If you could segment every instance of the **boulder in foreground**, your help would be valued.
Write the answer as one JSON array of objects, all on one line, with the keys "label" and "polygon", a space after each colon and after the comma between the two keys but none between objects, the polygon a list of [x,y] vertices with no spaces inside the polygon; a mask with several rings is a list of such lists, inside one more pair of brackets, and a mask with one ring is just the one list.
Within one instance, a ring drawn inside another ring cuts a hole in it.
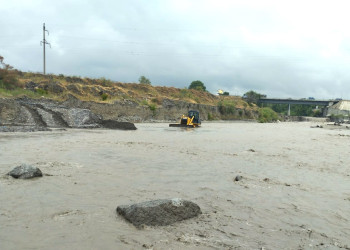
[{"label": "boulder in foreground", "polygon": [[11,171],[7,174],[9,175],[17,179],[17,178],[22,179],[28,179],[36,177],[41,177],[43,176],[41,170],[38,168],[27,164],[23,164],[21,165],[16,167]]},{"label": "boulder in foreground", "polygon": [[116,210],[118,214],[122,215],[126,220],[130,222],[137,227],[142,225],[159,226],[163,226],[172,224],[176,222],[195,217],[201,214],[201,210],[199,206],[193,202],[177,198],[172,199],[163,199],[144,202],[131,205],[124,205],[118,206]]}]

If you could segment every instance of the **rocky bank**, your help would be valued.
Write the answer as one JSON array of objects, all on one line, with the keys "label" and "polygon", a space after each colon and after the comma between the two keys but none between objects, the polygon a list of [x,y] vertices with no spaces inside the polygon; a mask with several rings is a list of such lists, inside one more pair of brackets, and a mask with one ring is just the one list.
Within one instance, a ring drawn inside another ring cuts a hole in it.
[{"label": "rocky bank", "polygon": [[101,115],[95,113],[89,109],[77,106],[74,106],[73,96],[69,98],[64,102],[59,102],[44,98],[40,99],[32,99],[25,97],[21,98],[15,99],[0,98],[0,132],[9,132],[22,131],[26,132],[31,131],[41,131],[50,130],[50,128],[107,128],[114,129],[135,130],[136,128],[133,123],[107,119]]},{"label": "rocky bank", "polygon": [[187,101],[176,100],[164,98],[160,104],[154,109],[151,108],[147,105],[142,105],[134,101],[127,99],[121,100],[117,100],[112,103],[101,103],[89,101],[82,101],[72,96],[63,103],[68,106],[73,107],[87,109],[91,110],[93,113],[101,115],[103,119],[107,119],[119,121],[136,122],[173,121],[178,121],[182,114],[187,114],[189,110],[198,110],[200,113],[200,119],[205,122],[210,116],[212,119],[225,120],[231,117],[237,119],[255,119],[258,115],[257,111],[241,108],[236,108],[234,112],[228,116],[222,113],[219,106],[186,102]]},{"label": "rocky bank", "polygon": [[[52,128],[99,128],[122,129],[136,129],[133,123],[142,122],[165,121],[177,121],[182,114],[186,114],[190,109],[199,110],[202,120],[207,120],[209,116],[218,119],[222,119],[222,115],[218,106],[191,103],[168,99],[164,99],[161,104],[157,108],[153,109],[146,105],[142,105],[131,100],[118,100],[113,103],[101,103],[89,101],[83,101],[70,94],[65,101],[59,102],[47,98],[31,99],[27,97],[23,97],[15,99],[5,98],[0,98],[0,131],[29,131],[46,130]],[[236,109],[237,116],[253,118],[256,114],[251,111],[242,109]]]}]

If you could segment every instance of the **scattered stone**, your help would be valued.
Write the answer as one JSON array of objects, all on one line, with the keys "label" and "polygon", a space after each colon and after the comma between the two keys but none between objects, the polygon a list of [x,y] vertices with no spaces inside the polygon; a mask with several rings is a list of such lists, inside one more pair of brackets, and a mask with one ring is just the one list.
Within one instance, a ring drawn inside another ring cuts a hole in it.
[{"label": "scattered stone", "polygon": [[253,152],[257,152],[253,149],[249,149],[248,151]]},{"label": "scattered stone", "polygon": [[152,243],[151,245],[147,244],[143,244],[142,247],[148,249],[152,249],[153,247]]},{"label": "scattered stone", "polygon": [[239,175],[237,175],[234,180],[236,181],[240,181],[243,177]]},{"label": "scattered stone", "polygon": [[263,181],[268,182],[271,180],[268,178],[264,178]]},{"label": "scattered stone", "polygon": [[323,126],[321,125],[318,125],[314,126],[310,126],[310,128],[323,128]]},{"label": "scattered stone", "polygon": [[22,165],[16,167],[11,171],[6,175],[8,175],[12,176],[14,178],[24,179],[28,179],[36,177],[42,177],[43,175],[40,169],[34,166],[26,164],[22,164]]},{"label": "scattered stone", "polygon": [[141,227],[142,225],[157,226],[163,226],[172,224],[176,222],[195,217],[201,214],[201,210],[199,206],[193,202],[177,198],[171,199],[164,199],[148,201],[140,203],[129,205],[122,205],[117,207],[116,212],[123,217],[132,224],[137,227]]}]

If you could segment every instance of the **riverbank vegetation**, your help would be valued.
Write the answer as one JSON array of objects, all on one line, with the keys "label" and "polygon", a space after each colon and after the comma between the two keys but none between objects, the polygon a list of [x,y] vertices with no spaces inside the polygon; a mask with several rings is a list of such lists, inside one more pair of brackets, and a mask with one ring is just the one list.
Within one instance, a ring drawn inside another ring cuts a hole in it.
[{"label": "riverbank vegetation", "polygon": [[[288,104],[265,104],[259,103],[259,99],[263,98],[267,98],[265,94],[261,94],[251,90],[247,92],[243,95],[243,99],[249,104],[254,104],[260,107],[260,108],[267,107],[271,109],[277,113],[284,116],[287,116],[289,107]],[[325,106],[315,105],[309,105],[294,104],[290,105],[290,115],[293,116],[305,116],[318,117],[322,117],[323,113],[322,110]]]},{"label": "riverbank vegetation", "polygon": [[40,73],[26,72],[22,72],[14,69],[9,65],[4,62],[4,58],[0,56],[0,97],[13,98],[23,96],[27,96],[31,98],[39,98],[44,97],[60,101],[64,100],[71,95],[83,101],[89,101],[107,103],[113,103],[117,101],[131,101],[140,105],[145,105],[145,102],[153,111],[162,104],[165,99],[188,102],[194,104],[203,104],[207,105],[218,106],[224,113],[231,114],[237,109],[249,109],[249,111],[256,112],[258,108],[256,105],[249,105],[239,96],[221,96],[212,94],[207,91],[204,83],[198,80],[191,83],[188,88],[180,88],[160,86],[153,86],[148,78],[141,76],[138,83],[125,83],[114,81],[104,78],[95,79],[77,76],[68,76],[61,74],[57,75],[51,74],[44,75]]},{"label": "riverbank vegetation", "polygon": [[[322,115],[322,110],[323,106],[309,105],[294,104],[290,106],[290,115],[293,116],[304,116],[321,117]],[[288,104],[264,104],[265,107],[269,107],[270,108],[276,112],[282,115],[287,115],[288,111]]]},{"label": "riverbank vegetation", "polygon": [[[19,71],[4,62],[4,58],[0,55],[0,97],[13,98],[27,96],[34,99],[43,97],[61,101],[72,95],[80,100],[107,103],[113,103],[117,101],[131,101],[140,105],[146,105],[153,111],[163,104],[163,100],[167,99],[196,104],[201,104],[217,106],[221,115],[220,119],[208,114],[208,120],[223,119],[252,119],[252,113],[259,113],[259,122],[268,122],[277,120],[278,115],[287,115],[288,109],[288,104],[264,104],[264,108],[259,102],[259,99],[267,96],[253,91],[249,91],[242,96],[230,96],[228,93],[224,95],[214,95],[208,92],[204,83],[198,80],[191,82],[188,88],[180,88],[160,86],[152,86],[150,80],[144,76],[139,77],[139,83],[123,83],[107,79],[103,77],[98,79],[76,76],[66,76],[62,74],[57,75],[51,74],[44,75],[40,73],[26,72]],[[302,105],[291,105],[291,116],[322,116],[321,107]]]},{"label": "riverbank vegetation", "polygon": [[273,122],[277,121],[279,118],[277,113],[270,108],[266,107],[259,109],[259,115],[258,120],[260,123]]}]

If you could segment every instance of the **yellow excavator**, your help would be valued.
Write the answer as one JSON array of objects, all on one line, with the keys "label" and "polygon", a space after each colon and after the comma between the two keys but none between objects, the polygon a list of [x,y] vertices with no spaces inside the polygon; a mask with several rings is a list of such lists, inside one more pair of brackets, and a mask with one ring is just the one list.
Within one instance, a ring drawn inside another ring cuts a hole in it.
[{"label": "yellow excavator", "polygon": [[186,115],[182,115],[181,120],[180,118],[180,123],[173,124],[169,124],[169,127],[188,127],[193,128],[198,127],[202,124],[201,123],[199,116],[199,112],[194,110],[189,110],[187,117]]}]

